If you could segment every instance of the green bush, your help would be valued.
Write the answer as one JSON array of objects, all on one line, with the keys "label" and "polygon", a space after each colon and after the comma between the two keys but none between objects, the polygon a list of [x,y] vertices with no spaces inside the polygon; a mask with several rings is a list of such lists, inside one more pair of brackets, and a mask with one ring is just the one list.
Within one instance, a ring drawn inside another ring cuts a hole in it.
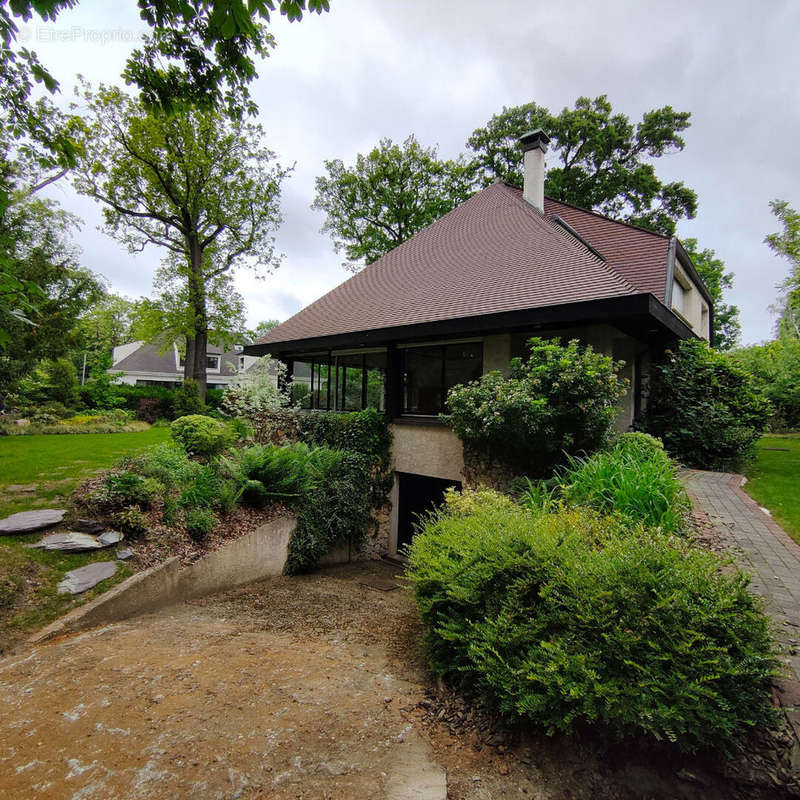
[{"label": "green bush", "polygon": [[164,485],[154,478],[145,478],[133,472],[128,471],[120,473],[113,472],[106,476],[98,500],[107,505],[114,506],[121,506],[136,505],[147,509],[154,499],[163,494],[165,489]]},{"label": "green bush", "polygon": [[705,343],[694,339],[680,342],[676,352],[668,352],[662,362],[654,366],[646,412],[638,423],[642,430],[661,438],[667,451],[683,464],[695,468],[721,470],[735,469],[754,456],[754,447],[771,413],[770,404],[758,390],[753,379],[729,356],[714,351]]},{"label": "green bush", "polygon": [[187,453],[208,457],[214,456],[234,444],[235,437],[230,428],[222,422],[207,416],[199,414],[191,414],[177,418],[170,426],[172,439],[185,449]]},{"label": "green bush", "polygon": [[407,574],[426,629],[425,639],[431,666],[439,674],[512,720],[526,719],[552,731],[570,732],[584,723],[598,723],[615,736],[642,734],[671,741],[688,750],[709,746],[730,750],[754,726],[771,724],[775,718],[769,691],[776,668],[775,653],[761,601],[748,592],[748,578],[739,572],[722,571],[720,558],[666,535],[585,510],[564,510],[553,514],[531,513],[502,502],[483,502],[469,515],[438,513],[412,541]]},{"label": "green bush", "polygon": [[730,356],[752,376],[758,388],[773,405],[773,415],[768,423],[772,431],[800,430],[800,339],[788,336],[781,336],[777,340],[761,345],[756,345],[733,352]]},{"label": "green bush", "polygon": [[113,519],[114,524],[122,531],[127,534],[135,536],[146,533],[148,529],[148,520],[146,516],[140,508],[136,506],[129,506],[114,514]]},{"label": "green bush", "polygon": [[685,491],[676,473],[676,466],[662,449],[640,450],[641,442],[632,445],[628,439],[610,451],[597,453],[587,458],[571,457],[567,466],[559,474],[559,493],[569,505],[592,508],[604,513],[620,513],[633,522],[659,528],[668,533],[682,533],[691,506]]},{"label": "green bush", "polygon": [[174,443],[164,443],[150,447],[142,453],[121,461],[129,470],[137,472],[143,476],[156,479],[168,489],[182,487],[192,480],[200,465],[191,461],[182,447]]},{"label": "green bush", "polygon": [[76,405],[79,401],[77,373],[75,367],[68,358],[60,358],[49,363],[48,369],[49,397],[55,401],[70,406]]},{"label": "green bush", "polygon": [[665,451],[663,443],[660,439],[645,433],[639,432],[625,432],[615,437],[611,443],[611,448],[618,452],[635,454],[645,458],[655,457],[657,458],[665,455]]},{"label": "green bush", "polygon": [[594,451],[606,445],[619,410],[618,405],[626,384],[617,376],[618,365],[610,358],[580,345],[575,339],[564,345],[534,337],[530,342],[529,360],[512,359],[508,378],[495,370],[468,384],[454,387],[448,394],[449,415],[446,419],[463,443],[494,460],[507,464],[533,476],[546,476],[569,454]]},{"label": "green bush", "polygon": [[174,392],[174,414],[176,418],[184,416],[202,414],[204,410],[204,406],[200,396],[200,392],[198,383],[191,379],[186,379]]},{"label": "green bush", "polygon": [[205,404],[207,409],[215,411],[220,409],[224,393],[223,389],[207,388]]},{"label": "green bush", "polygon": [[216,517],[210,509],[206,508],[186,508],[184,512],[186,530],[190,537],[196,541],[204,539],[207,535],[211,533],[217,521]]},{"label": "green bush", "polygon": [[190,480],[183,486],[178,503],[183,509],[202,508],[211,508],[216,506],[222,481],[213,465],[202,465],[194,474]]},{"label": "green bush", "polygon": [[374,521],[370,496],[372,481],[370,461],[363,455],[348,451],[335,451],[319,448],[312,452],[309,467],[311,474],[311,487],[300,499],[298,510],[298,525],[290,541],[285,571],[290,575],[308,571],[314,568],[322,557],[338,544],[348,542],[355,550],[360,546]]}]

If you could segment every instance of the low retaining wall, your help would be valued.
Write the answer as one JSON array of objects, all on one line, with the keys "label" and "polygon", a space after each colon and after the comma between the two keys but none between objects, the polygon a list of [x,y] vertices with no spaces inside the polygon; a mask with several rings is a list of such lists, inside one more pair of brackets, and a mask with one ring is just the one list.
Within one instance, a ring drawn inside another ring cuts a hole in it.
[{"label": "low retaining wall", "polygon": [[[157,566],[134,575],[90,602],[76,609],[35,634],[29,641],[38,643],[62,634],[83,630],[150,612],[191,599],[231,589],[242,585],[282,574],[287,557],[289,540],[296,525],[295,517],[288,516],[269,521],[252,532],[208,554],[193,564],[181,569],[179,559],[175,556]],[[348,560],[345,553],[336,553],[340,560]],[[338,563],[336,556],[331,563]]]}]

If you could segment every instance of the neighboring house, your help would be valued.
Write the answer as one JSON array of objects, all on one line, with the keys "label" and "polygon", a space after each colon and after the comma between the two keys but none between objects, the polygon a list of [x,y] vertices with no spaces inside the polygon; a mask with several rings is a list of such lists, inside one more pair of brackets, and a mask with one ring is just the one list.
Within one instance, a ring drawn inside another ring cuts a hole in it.
[{"label": "neighboring house", "polygon": [[448,389],[495,369],[507,371],[511,357],[524,356],[527,340],[533,335],[578,339],[625,363],[623,376],[631,382],[617,426],[627,430],[645,403],[650,363],[678,339],[697,337],[708,340],[712,329],[712,299],[679,241],[544,197],[544,157],[549,139],[539,130],[522,138],[525,163],[524,189],[494,183],[304,309],[244,350],[249,355],[271,354],[285,362],[296,383],[292,390],[308,409],[353,410],[371,406],[389,413],[394,436],[393,464],[396,475],[388,549],[391,554],[410,540],[414,515],[440,498],[445,487],[463,481],[463,452],[458,438],[439,421]]},{"label": "neighboring house", "polygon": [[[138,341],[113,348],[113,363],[108,372],[115,375],[121,373],[118,382],[130,385],[175,387],[183,382],[183,359],[175,343],[162,353],[158,345]],[[209,345],[207,349],[207,387],[213,389],[225,389],[236,375],[247,370],[259,359],[255,356],[245,354],[242,349],[224,351],[220,347]]]}]

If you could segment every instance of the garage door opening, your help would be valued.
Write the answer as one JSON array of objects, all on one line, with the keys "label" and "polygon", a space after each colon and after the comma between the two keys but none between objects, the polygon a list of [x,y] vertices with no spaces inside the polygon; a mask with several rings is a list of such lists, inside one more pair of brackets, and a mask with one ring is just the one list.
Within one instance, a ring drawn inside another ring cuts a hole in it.
[{"label": "garage door opening", "polygon": [[420,515],[424,515],[442,506],[445,491],[452,487],[461,490],[461,482],[413,474],[398,473],[398,525],[397,548],[398,552],[403,552],[410,543],[419,523]]}]

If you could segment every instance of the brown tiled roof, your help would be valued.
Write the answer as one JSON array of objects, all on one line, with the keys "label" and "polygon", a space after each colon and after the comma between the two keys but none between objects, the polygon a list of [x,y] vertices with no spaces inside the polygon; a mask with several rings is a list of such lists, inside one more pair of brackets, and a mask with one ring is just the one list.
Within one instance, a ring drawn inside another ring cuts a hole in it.
[{"label": "brown tiled roof", "polygon": [[[117,372],[134,373],[138,372],[149,373],[158,373],[168,375],[182,373],[184,368],[176,366],[175,352],[172,346],[162,353],[156,344],[143,343],[136,350],[112,365],[109,371],[113,373]],[[212,378],[229,377],[237,374],[236,366],[241,353],[237,351],[224,352],[221,347],[214,345],[208,345],[207,354],[219,354],[221,358],[220,372],[209,373]]]},{"label": "brown tiled roof", "polygon": [[667,264],[670,238],[579,208],[545,197],[544,210],[546,216],[557,215],[573,228],[606,258],[608,265],[642,292],[649,292],[664,303]]},{"label": "brown tiled roof", "polygon": [[[597,217],[614,227],[614,231],[595,220],[596,215],[547,200],[544,215],[524,201],[520,190],[498,182],[473,195],[469,200],[290,318],[257,343],[266,344],[549,306],[649,292],[656,288],[655,262],[661,259],[660,298],[663,292],[669,240]],[[609,260],[605,263],[576,238],[550,219],[552,212],[559,215]],[[638,274],[640,262],[644,278]]]}]

